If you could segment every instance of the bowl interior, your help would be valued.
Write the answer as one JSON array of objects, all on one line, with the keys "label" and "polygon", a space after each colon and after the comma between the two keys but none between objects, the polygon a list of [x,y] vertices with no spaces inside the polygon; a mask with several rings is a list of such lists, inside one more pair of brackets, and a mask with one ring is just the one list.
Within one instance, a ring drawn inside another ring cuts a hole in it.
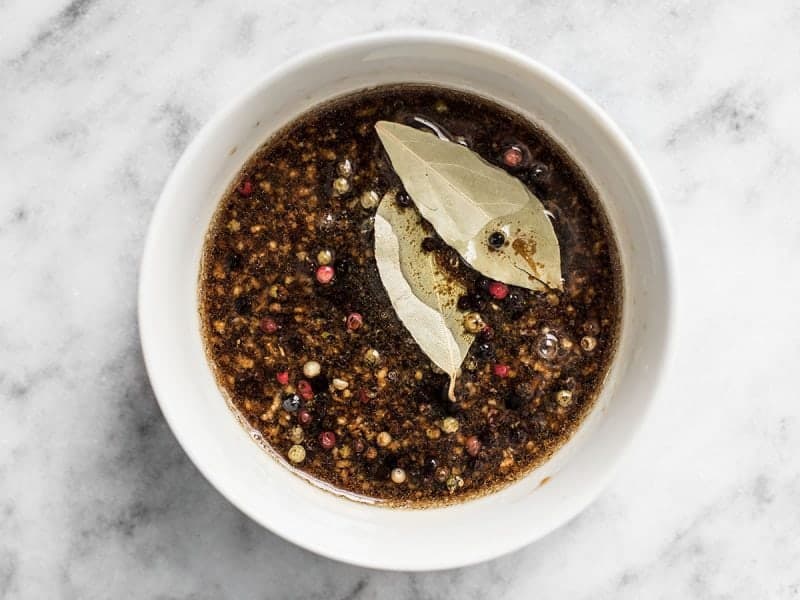
[{"label": "bowl interior", "polygon": [[[406,570],[448,568],[485,560],[517,548],[540,537],[576,514],[596,496],[643,417],[665,357],[671,297],[668,260],[655,194],[633,151],[603,114],[564,81],[538,65],[511,52],[463,38],[441,35],[399,34],[365,37],[299,59],[264,80],[209,123],[182,156],[165,188],[154,215],[142,265],[140,295],[140,326],[146,363],[159,403],[178,440],[201,471],[228,499],[255,520],[293,542],[326,556],[361,565]],[[625,306],[620,346],[601,397],[579,431],[551,460],[525,478],[495,494],[455,506],[422,510],[387,509],[358,503],[327,493],[297,478],[260,448],[233,416],[216,385],[204,353],[199,330],[196,289],[202,242],[216,204],[248,156],[278,128],[316,103],[366,86],[400,82],[426,82],[469,90],[488,97],[529,116],[563,144],[598,189],[618,239],[623,262]]]}]

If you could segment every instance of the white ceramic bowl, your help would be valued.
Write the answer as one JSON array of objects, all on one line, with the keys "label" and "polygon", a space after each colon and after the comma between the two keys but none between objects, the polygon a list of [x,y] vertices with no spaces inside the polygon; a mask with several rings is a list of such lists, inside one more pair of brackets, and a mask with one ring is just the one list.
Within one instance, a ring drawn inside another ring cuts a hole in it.
[{"label": "white ceramic bowl", "polygon": [[[506,49],[464,37],[427,33],[388,33],[352,39],[296,58],[235,99],[206,125],[183,154],[167,183],[152,218],[141,269],[139,303],[141,340],[149,376],[163,412],[177,439],[206,478],[239,509],[278,535],[321,555],[359,565],[394,570],[427,570],[457,567],[493,558],[536,540],[576,515],[598,495],[643,420],[665,365],[673,313],[672,266],[657,194],[646,171],[629,142],[597,106],[563,78],[526,57]],[[624,319],[618,352],[600,399],[575,436],[548,462],[511,486],[493,495],[446,508],[405,510],[369,506],[327,493],[295,476],[258,446],[233,416],[216,385],[202,348],[197,307],[198,270],[204,236],[218,200],[250,154],[282,125],[318,102],[367,86],[398,82],[427,82],[475,91],[532,118],[564,145],[598,189],[619,241],[624,271]]]}]

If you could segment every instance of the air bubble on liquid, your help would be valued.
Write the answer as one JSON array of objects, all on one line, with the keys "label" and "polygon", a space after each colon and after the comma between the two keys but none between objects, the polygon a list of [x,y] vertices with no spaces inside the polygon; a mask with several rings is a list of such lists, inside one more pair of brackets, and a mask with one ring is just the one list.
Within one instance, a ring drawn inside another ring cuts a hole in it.
[{"label": "air bubble on liquid", "polygon": [[559,340],[553,333],[545,333],[538,338],[536,342],[536,351],[540,357],[547,360],[551,360],[557,357],[559,352]]}]

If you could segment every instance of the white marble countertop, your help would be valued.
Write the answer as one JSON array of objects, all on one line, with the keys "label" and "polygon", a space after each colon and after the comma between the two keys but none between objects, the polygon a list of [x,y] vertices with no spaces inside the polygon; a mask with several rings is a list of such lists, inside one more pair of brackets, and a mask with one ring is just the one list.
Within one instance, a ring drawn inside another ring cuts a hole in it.
[{"label": "white marble countertop", "polygon": [[[463,2],[314,2],[58,0],[0,0],[0,588],[0,598],[398,598],[800,598],[800,398],[795,370],[800,362],[800,10],[795,2],[655,3],[627,2]],[[416,575],[368,571],[319,558],[263,530],[232,507],[199,474],[176,443],[160,414],[143,369],[135,318],[137,269],[148,219],[168,172],[199,126],[245,85],[300,50],[357,33],[403,27],[435,28],[466,33],[512,46],[555,68],[593,96],[626,131],[649,165],[662,193],[677,250],[681,307],[678,355],[659,404],[615,480],[599,500],[566,527],[516,554],[468,569]]]}]

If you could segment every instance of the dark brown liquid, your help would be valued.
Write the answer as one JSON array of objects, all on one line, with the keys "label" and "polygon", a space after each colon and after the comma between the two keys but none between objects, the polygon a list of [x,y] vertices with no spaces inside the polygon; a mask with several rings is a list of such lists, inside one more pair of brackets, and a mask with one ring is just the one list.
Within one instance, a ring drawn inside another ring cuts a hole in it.
[{"label": "dark brown liquid", "polygon": [[[577,167],[551,139],[529,122],[493,103],[473,95],[435,87],[404,85],[365,90],[336,100],[301,116],[268,141],[245,165],[236,186],[221,201],[207,238],[200,281],[201,313],[207,350],[220,384],[239,413],[281,457],[305,458],[293,466],[339,489],[395,504],[428,505],[479,495],[514,480],[548,458],[569,437],[594,403],[613,355],[621,314],[621,278],[615,241],[595,194]],[[395,314],[380,279],[373,254],[372,207],[364,208],[361,199],[365,192],[383,193],[400,185],[373,128],[377,120],[398,121],[427,130],[432,126],[518,177],[539,197],[551,215],[561,249],[564,290],[541,293],[512,287],[506,299],[492,299],[487,281],[431,232],[430,251],[438,253],[470,291],[460,302],[465,311],[479,311],[493,333],[479,334],[464,362],[454,404],[446,397],[447,379],[419,348]],[[335,275],[331,283],[319,284],[315,273],[329,251]],[[522,165],[504,166],[504,153],[512,146],[522,149]],[[302,366],[310,360],[321,364],[320,376],[305,377]],[[364,325],[354,330],[347,327],[347,317],[358,312]],[[365,361],[366,352],[377,351],[377,363]],[[352,173],[340,165],[348,159]],[[278,382],[288,373],[288,385]]]}]

